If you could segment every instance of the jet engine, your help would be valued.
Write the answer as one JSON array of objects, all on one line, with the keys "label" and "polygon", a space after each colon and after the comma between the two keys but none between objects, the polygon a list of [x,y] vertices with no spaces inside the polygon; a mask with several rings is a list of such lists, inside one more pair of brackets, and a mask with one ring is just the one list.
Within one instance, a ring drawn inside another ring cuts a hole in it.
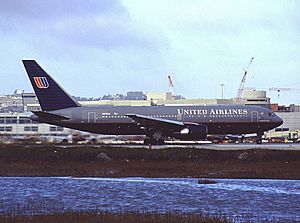
[{"label": "jet engine", "polygon": [[199,140],[205,139],[207,138],[207,134],[208,130],[207,131],[207,126],[203,124],[187,124],[185,128],[180,131],[180,138],[184,139]]}]

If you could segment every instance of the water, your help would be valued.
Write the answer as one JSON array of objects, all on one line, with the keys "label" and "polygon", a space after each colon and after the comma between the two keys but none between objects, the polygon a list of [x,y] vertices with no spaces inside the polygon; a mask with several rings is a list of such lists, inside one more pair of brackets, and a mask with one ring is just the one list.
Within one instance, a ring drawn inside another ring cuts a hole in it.
[{"label": "water", "polygon": [[83,210],[134,211],[194,213],[208,213],[214,215],[218,215],[221,213],[234,217],[238,216],[238,221],[245,220],[249,220],[260,221],[269,220],[281,222],[284,221],[300,221],[300,181],[276,180],[259,180],[219,179],[217,184],[203,185],[197,184],[197,179],[143,178],[76,178],[66,177],[62,178],[52,177],[0,177],[0,213],[16,212],[20,213],[45,212],[69,210]]}]

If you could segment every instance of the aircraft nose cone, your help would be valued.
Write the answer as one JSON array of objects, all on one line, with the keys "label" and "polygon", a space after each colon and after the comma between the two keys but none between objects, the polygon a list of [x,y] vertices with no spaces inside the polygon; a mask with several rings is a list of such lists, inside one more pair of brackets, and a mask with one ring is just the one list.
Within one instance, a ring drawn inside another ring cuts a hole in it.
[{"label": "aircraft nose cone", "polygon": [[282,117],[281,119],[278,115],[276,118],[276,122],[278,125],[279,126],[283,124],[283,122]]}]

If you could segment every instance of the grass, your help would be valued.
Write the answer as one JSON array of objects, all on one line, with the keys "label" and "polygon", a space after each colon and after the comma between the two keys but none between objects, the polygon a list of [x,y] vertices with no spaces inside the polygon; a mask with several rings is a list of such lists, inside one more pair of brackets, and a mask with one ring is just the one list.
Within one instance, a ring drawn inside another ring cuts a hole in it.
[{"label": "grass", "polygon": [[57,222],[72,223],[76,222],[80,223],[89,222],[98,222],[113,223],[126,222],[130,223],[141,222],[153,222],[157,223],[172,222],[189,222],[191,223],[196,222],[203,223],[201,222],[222,223],[233,222],[230,218],[221,213],[216,215],[189,213],[166,212],[139,210],[133,211],[127,210],[107,211],[99,209],[85,210],[66,209],[63,203],[51,202],[41,203],[33,200],[29,200],[22,205],[14,203],[5,206],[5,210],[0,213],[0,222],[3,223],[52,223]]},{"label": "grass", "polygon": [[[111,177],[183,177],[206,178],[258,178],[281,179],[300,179],[300,151],[291,151],[269,150],[256,149],[239,151],[220,151],[190,148],[173,148],[154,150],[139,148],[118,148],[109,146],[95,147],[90,146],[82,147],[68,147],[66,148],[48,145],[0,145],[0,176],[72,176]],[[106,162],[101,160],[97,157],[99,153],[104,153],[111,157],[112,161]],[[243,154],[243,159],[238,158]]]},{"label": "grass", "polygon": [[63,213],[58,213],[38,215],[23,215],[19,216],[13,215],[0,215],[0,222],[5,223],[41,223],[39,222],[48,223],[58,222],[71,223],[83,223],[87,222],[91,223],[94,222],[117,223],[121,222],[132,223],[138,223],[142,222],[147,223],[165,223],[169,222],[180,223],[223,223],[232,222],[223,216],[212,216],[197,214],[187,214],[165,213],[151,213],[143,212],[145,213],[133,212],[114,213],[108,212],[100,212],[96,211],[92,212],[80,212],[68,211]]},{"label": "grass", "polygon": [[[210,214],[209,212],[201,213],[162,212],[156,211],[136,210],[132,211],[128,210],[122,210],[108,211],[99,209],[95,209],[83,211],[83,210],[66,209],[63,203],[57,202],[48,202],[44,203],[33,201],[28,201],[22,205],[13,203],[5,208],[0,214],[0,222],[3,223],[55,223],[59,222],[68,223],[91,223],[95,222],[116,223],[122,222],[131,223],[165,223],[169,222],[180,223],[218,223],[241,222],[273,222],[278,220],[272,218],[268,219],[260,219],[245,213],[240,214],[238,213],[230,213],[225,215],[224,213],[214,214]],[[292,219],[287,222],[298,222]]]}]

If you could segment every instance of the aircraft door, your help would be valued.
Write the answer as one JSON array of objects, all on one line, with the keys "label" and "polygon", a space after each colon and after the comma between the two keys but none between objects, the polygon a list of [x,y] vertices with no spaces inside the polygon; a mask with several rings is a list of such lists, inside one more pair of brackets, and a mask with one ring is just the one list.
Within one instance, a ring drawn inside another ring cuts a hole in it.
[{"label": "aircraft door", "polygon": [[259,116],[257,111],[251,111],[251,122],[259,122]]},{"label": "aircraft door", "polygon": [[88,112],[88,123],[95,123],[96,121],[96,113],[94,112]]}]

